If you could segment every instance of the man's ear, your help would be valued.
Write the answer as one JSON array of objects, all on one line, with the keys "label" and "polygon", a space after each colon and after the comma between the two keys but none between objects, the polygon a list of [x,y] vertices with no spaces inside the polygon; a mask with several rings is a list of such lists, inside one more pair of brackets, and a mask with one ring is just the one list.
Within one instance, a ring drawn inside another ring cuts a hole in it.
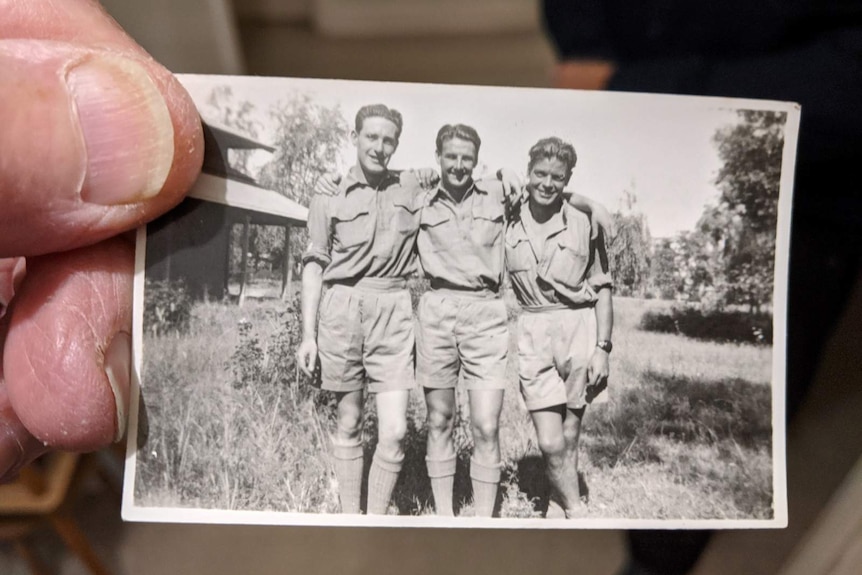
[{"label": "man's ear", "polygon": [[355,130],[351,130],[350,134],[350,138],[351,144],[355,146],[357,144],[358,136],[357,132]]}]

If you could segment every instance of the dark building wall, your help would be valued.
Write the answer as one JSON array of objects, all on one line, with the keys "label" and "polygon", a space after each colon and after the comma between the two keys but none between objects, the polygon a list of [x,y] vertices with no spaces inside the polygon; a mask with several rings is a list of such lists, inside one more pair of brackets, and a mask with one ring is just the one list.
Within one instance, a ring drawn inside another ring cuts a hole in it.
[{"label": "dark building wall", "polygon": [[230,212],[238,210],[220,204],[193,199],[186,199],[175,209],[148,225],[146,257],[146,278],[154,280],[184,281],[194,299],[222,299],[226,294],[227,274],[230,232],[230,227],[236,216]]}]

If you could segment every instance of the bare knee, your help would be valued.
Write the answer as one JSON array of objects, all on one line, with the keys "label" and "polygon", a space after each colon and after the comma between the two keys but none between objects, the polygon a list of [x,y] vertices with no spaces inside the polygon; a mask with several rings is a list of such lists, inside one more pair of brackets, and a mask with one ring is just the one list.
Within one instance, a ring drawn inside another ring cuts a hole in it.
[{"label": "bare knee", "polygon": [[550,435],[540,436],[538,439],[539,448],[545,456],[552,459],[564,456],[566,449],[566,440],[562,434],[548,434]]},{"label": "bare knee", "polygon": [[563,423],[563,434],[565,442],[569,449],[573,449],[577,447],[579,440],[582,423],[582,410],[580,413],[569,411]]},{"label": "bare knee", "polygon": [[406,437],[407,431],[407,424],[406,419],[396,419],[383,422],[379,422],[378,433],[378,445],[385,448],[398,450]]},{"label": "bare knee", "polygon": [[452,410],[443,409],[429,405],[427,416],[427,426],[429,433],[442,434],[451,433],[454,423],[454,414]]},{"label": "bare knee", "polygon": [[336,435],[339,440],[343,442],[348,442],[356,440],[360,438],[362,427],[362,415],[361,410],[357,409],[346,408],[338,410],[336,429]]},{"label": "bare knee", "polygon": [[499,424],[496,418],[490,417],[485,418],[474,419],[472,423],[473,439],[477,445],[485,445],[494,446],[498,443],[499,431]]}]

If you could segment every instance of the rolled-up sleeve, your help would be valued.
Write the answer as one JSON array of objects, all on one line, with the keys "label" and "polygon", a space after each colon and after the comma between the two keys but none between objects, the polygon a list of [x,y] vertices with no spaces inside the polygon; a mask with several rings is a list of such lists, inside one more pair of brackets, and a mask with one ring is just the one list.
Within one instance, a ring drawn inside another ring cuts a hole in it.
[{"label": "rolled-up sleeve", "polygon": [[604,238],[604,234],[600,231],[596,239],[592,241],[594,253],[590,267],[587,273],[587,281],[592,288],[596,291],[605,288],[613,289],[613,280],[609,268],[609,260],[606,249]]},{"label": "rolled-up sleeve", "polygon": [[324,270],[331,263],[331,237],[329,207],[329,197],[322,194],[316,194],[312,199],[308,216],[308,231],[309,241],[302,258],[303,265],[313,261],[319,263]]}]

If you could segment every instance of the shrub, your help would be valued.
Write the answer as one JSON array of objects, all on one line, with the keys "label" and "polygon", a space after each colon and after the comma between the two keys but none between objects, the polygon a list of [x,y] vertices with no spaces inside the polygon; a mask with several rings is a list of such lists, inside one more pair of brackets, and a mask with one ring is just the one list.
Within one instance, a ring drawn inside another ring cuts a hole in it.
[{"label": "shrub", "polygon": [[646,311],[641,318],[639,328],[644,331],[663,333],[674,333],[701,340],[771,345],[773,332],[771,315],[763,313],[753,313],[725,310],[705,310],[694,307],[675,307],[668,311]]},{"label": "shrub", "polygon": [[144,308],[144,322],[145,330],[154,335],[177,334],[185,334],[188,330],[191,317],[192,301],[185,283],[181,281],[155,280],[147,279],[145,285]]}]

